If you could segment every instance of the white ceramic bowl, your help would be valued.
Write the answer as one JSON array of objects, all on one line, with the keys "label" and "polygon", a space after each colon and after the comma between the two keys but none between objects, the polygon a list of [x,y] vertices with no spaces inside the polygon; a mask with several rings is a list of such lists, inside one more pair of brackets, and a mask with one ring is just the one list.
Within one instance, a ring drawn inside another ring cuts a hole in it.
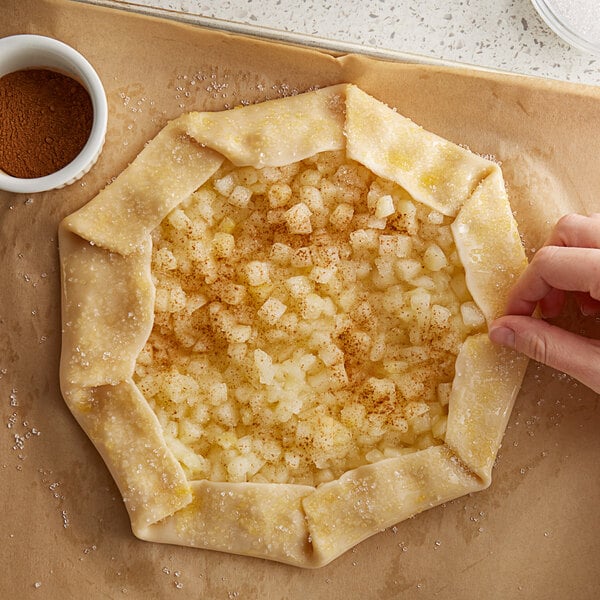
[{"label": "white ceramic bowl", "polygon": [[35,193],[63,187],[76,181],[89,171],[99,156],[104,143],[107,125],[108,113],[106,96],[100,79],[90,63],[79,53],[71,47],[53,38],[35,35],[16,35],[0,39],[0,77],[12,72],[29,68],[48,68],[73,77],[85,87],[91,98],[93,110],[93,121],[90,135],[83,148],[73,161],[54,173],[39,178],[18,178],[10,176],[0,169],[0,190],[21,193]]}]

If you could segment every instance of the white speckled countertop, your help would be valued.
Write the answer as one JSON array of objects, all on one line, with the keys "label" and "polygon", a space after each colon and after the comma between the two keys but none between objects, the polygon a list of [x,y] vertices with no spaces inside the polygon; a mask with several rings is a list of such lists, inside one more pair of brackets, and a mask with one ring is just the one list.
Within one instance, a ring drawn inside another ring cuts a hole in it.
[{"label": "white speckled countertop", "polygon": [[529,0],[369,0],[355,3],[348,0],[158,0],[128,0],[132,3],[154,8],[171,10],[260,27],[308,35],[377,49],[412,53],[432,58],[582,83],[600,85],[600,57],[577,50],[561,40],[542,20]]}]

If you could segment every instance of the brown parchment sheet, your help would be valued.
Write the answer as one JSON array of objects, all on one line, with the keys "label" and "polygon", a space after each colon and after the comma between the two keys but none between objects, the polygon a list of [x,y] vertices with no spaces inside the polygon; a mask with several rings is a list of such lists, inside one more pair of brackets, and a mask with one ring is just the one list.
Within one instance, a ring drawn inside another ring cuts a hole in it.
[{"label": "brown parchment sheet", "polygon": [[[1,0],[0,36],[32,32],[56,37],[81,51],[96,68],[106,88],[110,112],[106,146],[96,166],[80,181],[62,190],[33,195],[0,194],[0,598],[59,598],[338,599],[412,599],[597,598],[600,591],[600,467],[600,414],[597,395],[564,375],[532,363],[515,406],[489,489],[428,511],[377,534],[322,569],[305,570],[263,560],[140,541],[133,536],[121,497],[100,457],[69,412],[59,392],[60,313],[57,226],[61,219],[87,202],[134,158],[143,146],[170,119],[188,110],[216,110],[342,82],[352,82],[433,132],[501,162],[511,201],[529,256],[539,247],[556,219],[565,212],[600,212],[600,88],[477,71],[382,62],[354,56],[335,57],[317,51],[250,39],[169,21],[61,0]],[[562,320],[567,326],[590,335],[600,335],[598,320],[571,315]]]}]

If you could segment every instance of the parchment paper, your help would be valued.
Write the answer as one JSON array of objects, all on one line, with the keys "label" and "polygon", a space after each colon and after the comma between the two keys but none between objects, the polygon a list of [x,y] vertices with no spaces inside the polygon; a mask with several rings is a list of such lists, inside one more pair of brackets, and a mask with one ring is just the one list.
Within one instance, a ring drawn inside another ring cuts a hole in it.
[{"label": "parchment paper", "polygon": [[[600,523],[598,517],[600,446],[598,396],[562,374],[532,364],[515,407],[489,490],[438,507],[372,537],[325,568],[309,571],[261,560],[139,541],[132,535],[120,495],[99,456],[68,411],[57,388],[60,341],[59,278],[56,229],[60,219],[85,203],[129,162],[168,119],[188,110],[215,110],[345,81],[353,82],[433,132],[501,161],[515,213],[529,253],[538,248],[555,220],[563,213],[600,211],[600,89],[521,77],[381,62],[350,56],[335,58],[325,53],[244,38],[151,18],[59,0],[1,0],[0,37],[21,32],[51,35],[79,49],[97,69],[106,89],[110,110],[108,138],[99,162],[84,179],[63,190],[26,196],[0,193],[0,509],[0,598],[126,598],[393,599],[597,598],[600,587]],[[568,325],[596,335],[600,327],[594,319],[583,321],[571,316]]]}]

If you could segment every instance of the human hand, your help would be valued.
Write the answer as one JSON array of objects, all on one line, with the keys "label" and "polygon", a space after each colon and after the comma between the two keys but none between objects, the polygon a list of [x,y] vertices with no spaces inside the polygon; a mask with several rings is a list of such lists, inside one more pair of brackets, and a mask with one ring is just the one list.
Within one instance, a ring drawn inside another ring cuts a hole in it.
[{"label": "human hand", "polygon": [[505,314],[491,323],[489,334],[491,340],[495,343],[511,347],[535,360],[553,367],[574,377],[600,394],[600,340],[581,336],[531,316],[538,306],[543,317],[551,318],[559,316],[564,306],[567,292],[573,292],[583,315],[600,314],[600,213],[589,216],[569,214],[559,220],[546,243],[535,255],[530,264],[509,293]]}]

